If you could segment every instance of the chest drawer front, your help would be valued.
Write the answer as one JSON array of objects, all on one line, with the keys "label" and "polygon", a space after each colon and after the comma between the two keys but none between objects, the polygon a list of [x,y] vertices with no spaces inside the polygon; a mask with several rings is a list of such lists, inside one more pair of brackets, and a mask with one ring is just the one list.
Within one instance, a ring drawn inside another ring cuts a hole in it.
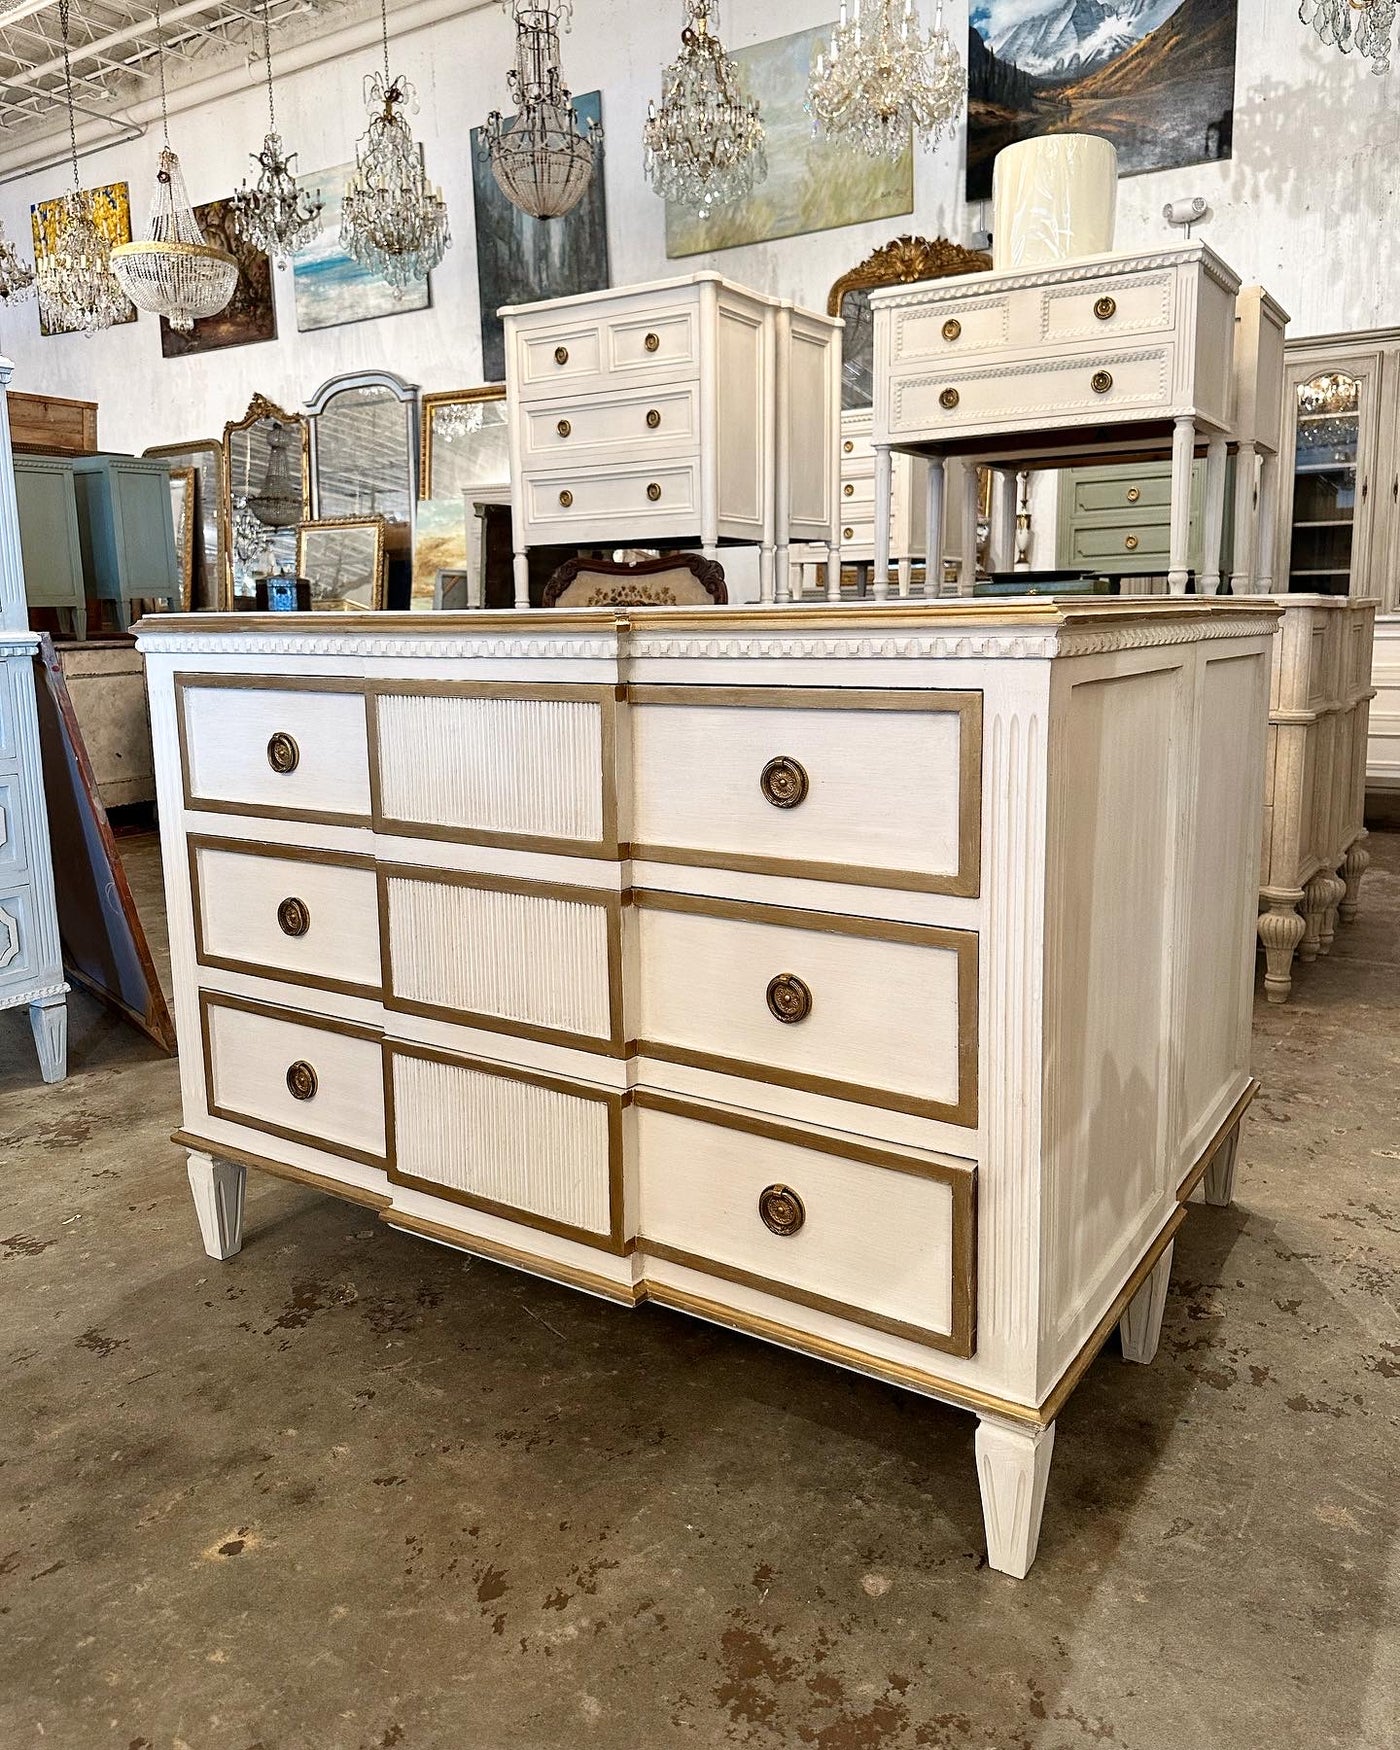
[{"label": "chest drawer front", "polygon": [[320,822],[368,824],[371,810],[366,706],[363,691],[358,685],[319,685],[314,681],[262,687],[253,677],[181,675],[176,678],[178,720],[186,807]]},{"label": "chest drawer front", "polygon": [[1110,527],[1088,527],[1081,525],[1075,528],[1071,545],[1072,561],[1077,565],[1088,565],[1112,571],[1145,569],[1148,561],[1166,561],[1169,555],[1169,529],[1165,525],[1133,521]]},{"label": "chest drawer front", "polygon": [[352,1159],[375,1166],[385,1165],[384,1081],[382,1039],[379,1031],[203,990],[200,999],[208,1112],[216,1118],[315,1147],[327,1146]]},{"label": "chest drawer front", "polygon": [[31,985],[39,971],[39,950],[32,889],[27,885],[0,885],[0,995],[11,989]]},{"label": "chest drawer front", "polygon": [[622,1236],[622,1095],[596,1087],[481,1060],[422,1050],[394,1041],[388,1046],[393,1146],[389,1180],[620,1254],[629,1249]]},{"label": "chest drawer front", "polygon": [[640,1185],[639,1238],[644,1252],[958,1355],[971,1355],[975,1347],[976,1169],[972,1163],[896,1154],[847,1139],[678,1100],[643,1089],[636,1093]]},{"label": "chest drawer front", "polygon": [[[932,892],[975,895],[980,889],[981,694],[971,692],[637,686],[630,688],[633,754],[635,858]],[[869,782],[874,771],[904,774],[896,792]]]},{"label": "chest drawer front", "polygon": [[663,456],[698,446],[698,390],[692,385],[600,399],[552,402],[547,406],[533,404],[522,410],[525,455],[532,461],[539,458],[554,466],[609,460],[618,453],[628,458],[656,454]]},{"label": "chest drawer front", "polygon": [[891,364],[955,361],[970,354],[1002,349],[1015,344],[1032,344],[1033,335],[1019,336],[1013,317],[1013,299],[1008,292],[958,301],[956,306],[944,303],[895,309],[891,335]]},{"label": "chest drawer front", "polygon": [[623,467],[603,465],[601,472],[580,463],[571,468],[559,466],[526,478],[524,486],[529,521],[536,538],[566,543],[579,529],[599,520],[616,521],[618,535],[657,523],[688,530],[698,525],[699,464],[660,461]]},{"label": "chest drawer front", "polygon": [[18,720],[19,709],[16,691],[22,687],[33,687],[31,658],[27,656],[0,657],[0,766],[13,766],[18,760]]},{"label": "chest drawer front", "polygon": [[388,1008],[487,1027],[510,1034],[618,1054],[622,1052],[621,900],[619,894],[581,887],[420,868],[384,866],[381,870],[387,938]]},{"label": "chest drawer front", "polygon": [[1102,478],[1076,478],[1074,484],[1074,510],[1076,514],[1118,513],[1151,518],[1155,521],[1169,522],[1171,495],[1170,472],[1145,472]]},{"label": "chest drawer front", "polygon": [[16,772],[0,773],[0,881],[13,877],[27,868],[27,852],[24,835],[25,813],[22,803],[21,782]]},{"label": "chest drawer front", "polygon": [[519,365],[517,391],[523,398],[562,393],[599,377],[603,367],[603,337],[599,322],[585,318],[534,331],[516,332],[516,355]]},{"label": "chest drawer front", "polygon": [[378,998],[382,989],[376,879],[372,859],[191,835],[188,842],[197,960],[202,966],[281,978],[288,982]]},{"label": "chest drawer front", "polygon": [[648,890],[633,894],[638,909],[639,987],[636,1032],[642,1053],[966,1125],[977,1121],[977,941],[974,933]]},{"label": "chest drawer front", "polygon": [[610,687],[562,684],[549,690],[508,683],[423,683],[415,692],[395,691],[388,682],[373,695],[378,767],[378,829],[408,835],[586,855],[616,855],[615,702]]},{"label": "chest drawer front", "polygon": [[891,390],[891,431],[947,431],[952,435],[1001,426],[1034,428],[1063,424],[1066,414],[1093,412],[1101,422],[1170,408],[1174,349],[1168,344],[1132,350],[972,368],[950,367],[936,375],[924,374],[897,379]]},{"label": "chest drawer front", "polygon": [[694,373],[699,367],[699,339],[698,310],[695,306],[622,315],[609,319],[605,327],[605,359],[610,372],[620,375]]},{"label": "chest drawer front", "polygon": [[1176,316],[1177,276],[1171,269],[1087,282],[1045,287],[1039,293],[1039,342],[1099,341],[1113,346],[1121,335],[1172,333]]}]

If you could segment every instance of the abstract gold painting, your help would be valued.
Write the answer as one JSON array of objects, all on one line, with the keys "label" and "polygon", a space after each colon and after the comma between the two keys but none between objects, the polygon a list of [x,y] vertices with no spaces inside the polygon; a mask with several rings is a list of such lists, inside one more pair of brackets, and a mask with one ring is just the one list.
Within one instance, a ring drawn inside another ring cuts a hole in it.
[{"label": "abstract gold painting", "polygon": [[[132,238],[128,183],[120,182],[84,191],[97,227],[112,245],[130,242]],[[31,207],[32,236],[36,262],[51,252],[62,217],[65,196],[37,203]],[[65,325],[50,323],[41,300],[39,308],[41,335],[47,336],[78,331]],[[137,321],[137,308],[128,302],[125,315],[118,318],[119,324]]]}]

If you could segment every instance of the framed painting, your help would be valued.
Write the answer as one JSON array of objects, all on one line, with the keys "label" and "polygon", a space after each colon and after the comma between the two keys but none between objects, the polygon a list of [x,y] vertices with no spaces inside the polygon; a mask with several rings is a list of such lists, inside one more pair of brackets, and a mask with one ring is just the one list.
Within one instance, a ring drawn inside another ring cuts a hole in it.
[{"label": "framed painting", "polygon": [[468,569],[468,519],[472,511],[463,497],[421,500],[418,505],[413,538],[413,562],[411,611],[431,610],[434,606],[437,576],[441,570],[464,572]]},{"label": "framed painting", "polygon": [[323,203],[321,230],[311,242],[291,257],[297,331],[307,332],[393,314],[422,310],[431,306],[430,282],[425,277],[398,294],[385,278],[360,264],[345,251],[340,240],[342,199],[355,164],[349,163],[298,177],[298,186],[309,193],[319,193]]},{"label": "framed painting", "polygon": [[[128,183],[119,182],[84,191],[93,219],[102,235],[113,245],[130,242],[132,238]],[[32,238],[36,262],[51,252],[62,217],[66,196],[40,202],[31,206]],[[50,323],[41,299],[39,305],[40,334],[46,337],[80,330],[63,325]],[[118,319],[119,324],[135,322],[138,315],[135,305],[127,302],[127,313]]]},{"label": "framed painting", "polygon": [[1131,175],[1231,157],[1238,0],[1133,0],[1133,5],[1063,4],[1061,0],[972,0],[969,19],[967,199],[990,199],[993,159],[1004,146],[1048,132],[1088,132],[1109,139],[1117,148],[1120,174]]},{"label": "framed painting", "polygon": [[[470,153],[474,200],[484,379],[497,382],[505,378],[503,327],[497,312],[504,306],[604,289],[610,285],[604,168],[605,145],[598,145],[593,176],[581,201],[564,217],[543,222],[517,209],[501,191],[492,171],[480,128],[471,130]],[[582,121],[601,126],[601,94],[595,91],[573,98],[573,108]]]},{"label": "framed painting", "polygon": [[748,91],[759,100],[764,125],[768,175],[747,200],[719,207],[704,219],[674,202],[666,203],[666,255],[672,258],[819,231],[913,212],[913,142],[896,163],[871,159],[863,153],[814,138],[806,101],[810,70],[817,51],[828,46],[833,25],[827,24],[733,52]]},{"label": "framed painting", "polygon": [[175,358],[224,348],[275,340],[277,332],[271,264],[267,254],[246,242],[235,227],[232,201],[224,198],[194,207],[195,216],[208,242],[232,254],[239,264],[239,278],[232,298],[224,310],[211,317],[196,320],[188,335],[175,331],[163,317],[159,319],[162,357]]}]

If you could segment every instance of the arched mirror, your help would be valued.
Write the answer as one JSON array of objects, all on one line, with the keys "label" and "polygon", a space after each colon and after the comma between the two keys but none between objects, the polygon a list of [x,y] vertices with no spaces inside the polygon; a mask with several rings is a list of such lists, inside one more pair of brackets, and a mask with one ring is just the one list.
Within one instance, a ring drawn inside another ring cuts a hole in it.
[{"label": "arched mirror", "polygon": [[224,606],[246,607],[255,595],[256,577],[277,572],[294,573],[296,561],[296,528],[307,517],[309,480],[307,422],[300,415],[290,414],[261,395],[255,395],[242,419],[226,425],[224,432],[224,512],[226,521],[228,596]]},{"label": "arched mirror", "polygon": [[343,374],[326,381],[305,404],[312,423],[313,510],[317,520],[377,516],[411,530],[418,490],[417,477],[418,449],[417,388],[390,372],[367,371]]},{"label": "arched mirror", "polygon": [[[224,509],[223,445],[213,439],[149,447],[143,454],[170,462],[173,477],[192,469],[194,477],[187,513],[192,511],[192,539],[189,550],[189,607],[214,610],[226,603],[226,527]],[[177,520],[177,546],[181,528]]]}]

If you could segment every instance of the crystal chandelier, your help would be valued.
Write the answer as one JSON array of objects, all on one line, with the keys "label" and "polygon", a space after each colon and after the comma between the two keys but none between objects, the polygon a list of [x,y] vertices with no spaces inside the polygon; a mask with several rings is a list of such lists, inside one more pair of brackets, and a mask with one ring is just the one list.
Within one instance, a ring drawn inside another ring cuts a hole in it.
[{"label": "crystal chandelier", "polygon": [[263,39],[270,126],[259,153],[253,156],[259,172],[256,184],[250,188],[246,179],[233,196],[234,222],[240,235],[251,245],[267,253],[277,265],[284,265],[296,251],[304,247],[318,233],[323,205],[319,192],[310,197],[298,187],[295,168],[296,153],[284,153],[275,118],[269,20],[271,0],[265,0],[263,15]]},{"label": "crystal chandelier", "polygon": [[572,106],[571,93],[563,81],[560,63],[560,28],[569,28],[573,0],[501,0],[502,7],[512,14],[517,31],[515,64],[506,77],[518,112],[508,124],[498,110],[489,114],[483,132],[495,181],[512,204],[533,217],[544,220],[565,215],[581,200],[594,174],[602,138],[601,126],[580,120]]},{"label": "crystal chandelier", "polygon": [[90,195],[81,189],[77,155],[69,43],[69,0],[60,0],[59,9],[74,185],[73,192],[65,196],[52,245],[36,255],[35,277],[39,302],[45,325],[54,332],[80,331],[89,336],[127,317],[130,308],[110,270],[110,244],[95,221]]},{"label": "crystal chandelier", "polygon": [[657,195],[677,201],[705,219],[714,206],[744,199],[767,175],[763,125],[757,101],[746,92],[737,66],[718,39],[718,0],[686,0],[681,54],[663,71],[661,110],[650,104],[643,134],[646,173]]},{"label": "crystal chandelier", "polygon": [[0,227],[0,303],[7,305],[17,303],[31,295],[35,286],[35,270],[21,258],[14,244]]},{"label": "crystal chandelier", "polygon": [[1300,0],[1299,17],[1303,23],[1312,25],[1323,42],[1348,54],[1353,47],[1373,62],[1372,71],[1379,75],[1390,71],[1391,35],[1397,11],[1397,0]]},{"label": "crystal chandelier", "polygon": [[163,52],[160,37],[160,0],[156,0],[155,23],[163,137],[149,236],[144,240],[118,245],[111,251],[111,271],[136,307],[165,318],[173,329],[188,334],[196,320],[211,317],[226,308],[237,286],[239,270],[235,257],[207,242],[192,210],[178,157],[169,144]]},{"label": "crystal chandelier", "polygon": [[356,168],[342,200],[341,244],[350,256],[385,279],[397,296],[437,267],[451,241],[445,202],[426,177],[422,154],[402,111],[414,103],[413,89],[405,79],[390,76],[386,0],[380,0],[384,71],[367,76],[364,92],[372,114],[369,126],[357,145]]},{"label": "crystal chandelier", "polygon": [[249,494],[244,501],[246,508],[264,529],[279,529],[293,526],[301,519],[303,503],[302,482],[293,477],[291,447],[286,426],[274,420],[269,437],[269,454],[261,485],[256,493]]},{"label": "crystal chandelier", "polygon": [[873,157],[898,161],[907,144],[911,130],[922,135],[926,148],[951,131],[962,110],[966,88],[965,70],[943,25],[943,0],[938,0],[934,27],[924,39],[912,0],[850,0],[841,0],[839,21],[833,29],[829,51],[818,51],[809,82],[808,105],[818,134],[857,146]]}]

